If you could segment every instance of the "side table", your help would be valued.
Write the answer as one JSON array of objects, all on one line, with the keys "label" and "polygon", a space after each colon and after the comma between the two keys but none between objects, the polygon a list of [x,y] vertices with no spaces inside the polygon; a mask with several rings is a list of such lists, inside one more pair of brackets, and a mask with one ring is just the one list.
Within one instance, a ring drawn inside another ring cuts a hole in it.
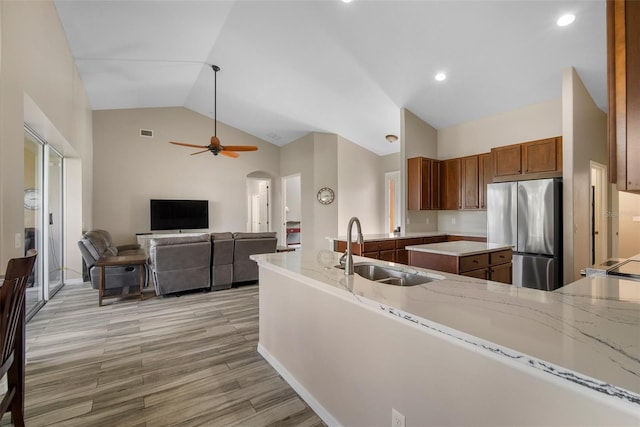
[{"label": "side table", "polygon": [[99,306],[102,306],[102,302],[103,298],[115,297],[121,295],[104,295],[105,287],[105,268],[111,266],[134,265],[139,265],[139,292],[134,294],[129,295],[143,297],[144,277],[144,267],[147,262],[147,254],[138,254],[133,255],[109,256],[100,258],[94,265],[100,268],[99,281]]}]

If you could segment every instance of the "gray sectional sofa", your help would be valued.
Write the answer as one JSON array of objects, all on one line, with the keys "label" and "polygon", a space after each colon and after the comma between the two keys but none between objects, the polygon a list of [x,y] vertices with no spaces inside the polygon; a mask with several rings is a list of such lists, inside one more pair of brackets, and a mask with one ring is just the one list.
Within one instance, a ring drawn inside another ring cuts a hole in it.
[{"label": "gray sectional sofa", "polygon": [[[184,236],[177,234],[175,236],[152,238],[150,242],[148,265],[156,294],[163,295],[197,289],[206,289],[217,290],[230,288],[234,283],[258,281],[258,266],[249,256],[255,254],[276,252],[277,236],[275,232],[252,233],[238,232],[226,232]],[[138,253],[144,250],[135,245],[123,247],[114,247],[111,242],[111,236],[105,230],[93,230],[84,234],[78,243],[85,261],[91,272],[91,283],[94,288],[98,288],[98,271],[91,266],[102,256],[130,253]],[[137,267],[133,269],[127,267],[107,268],[105,282],[106,288],[129,287],[138,284],[138,272]]]}]

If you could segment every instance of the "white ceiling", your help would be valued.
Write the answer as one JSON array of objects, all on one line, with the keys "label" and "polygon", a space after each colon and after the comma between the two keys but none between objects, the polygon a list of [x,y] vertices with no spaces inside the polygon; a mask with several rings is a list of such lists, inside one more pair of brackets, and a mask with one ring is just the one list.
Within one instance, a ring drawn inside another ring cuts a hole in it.
[{"label": "white ceiling", "polygon": [[[380,155],[399,151],[399,143],[389,144],[384,137],[387,133],[400,134],[400,108],[407,108],[437,129],[443,128],[561,96],[562,69],[573,65],[599,107],[606,111],[606,54],[605,1],[450,1],[355,0],[347,5],[339,0],[258,1],[56,0],[56,7],[94,110],[174,106],[182,106],[211,117],[213,109],[213,72],[209,64],[218,64],[218,120],[281,146],[312,131],[336,133]],[[575,13],[576,22],[561,29],[554,22],[565,12]],[[443,82],[434,81],[435,73],[445,71],[449,78]]]}]

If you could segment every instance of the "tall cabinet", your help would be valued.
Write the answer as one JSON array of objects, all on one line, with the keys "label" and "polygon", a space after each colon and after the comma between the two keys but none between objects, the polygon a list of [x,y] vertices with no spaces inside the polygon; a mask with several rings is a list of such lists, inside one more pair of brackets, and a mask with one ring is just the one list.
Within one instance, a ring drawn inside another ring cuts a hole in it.
[{"label": "tall cabinet", "polygon": [[608,101],[609,105],[608,137],[609,147],[610,181],[617,184],[618,189],[624,191],[640,192],[640,122],[640,64],[640,1],[620,0],[607,0]]}]

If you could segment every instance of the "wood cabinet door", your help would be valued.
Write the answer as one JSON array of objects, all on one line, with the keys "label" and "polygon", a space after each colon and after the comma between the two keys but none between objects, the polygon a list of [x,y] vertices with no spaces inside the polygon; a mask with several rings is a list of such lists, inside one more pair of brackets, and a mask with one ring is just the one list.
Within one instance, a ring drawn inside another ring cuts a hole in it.
[{"label": "wood cabinet door", "polygon": [[617,184],[618,190],[640,193],[640,169],[636,166],[640,164],[640,81],[638,77],[640,73],[640,1],[607,0],[607,40],[609,125],[608,133],[610,181]]},{"label": "wood cabinet door", "polygon": [[547,139],[528,142],[522,144],[522,160],[524,169],[523,174],[533,174],[549,172],[562,172],[562,156],[561,145],[556,137]]},{"label": "wood cabinet door", "polygon": [[461,165],[460,158],[446,160],[441,162],[441,187],[442,191],[441,196],[441,209],[448,210],[456,210],[461,209],[460,182],[460,175]]},{"label": "wood cabinet door", "polygon": [[407,204],[409,210],[419,210],[423,209],[422,205],[423,197],[423,162],[424,158],[420,157],[408,159],[407,178]]},{"label": "wood cabinet door", "polygon": [[493,157],[494,165],[493,172],[494,170],[494,176],[498,177],[514,175],[519,175],[522,173],[521,150],[521,144],[516,144],[512,145],[492,148],[491,152]]},{"label": "wood cabinet door", "polygon": [[440,179],[441,171],[441,162],[436,160],[430,160],[430,175],[431,179],[429,188],[431,209],[436,210],[441,209]]},{"label": "wood cabinet door", "polygon": [[479,194],[479,159],[478,155],[474,155],[461,158],[461,183],[462,205],[462,209],[477,209],[480,207]]},{"label": "wood cabinet door", "polygon": [[479,205],[480,209],[486,209],[486,205],[487,185],[493,182],[493,159],[491,153],[485,153],[479,155]]},{"label": "wood cabinet door", "polygon": [[489,269],[490,273],[489,276],[489,280],[508,284],[512,284],[512,263],[500,264],[502,265],[493,266]]},{"label": "wood cabinet door", "polygon": [[439,162],[432,159],[421,157],[417,157],[408,159],[407,178],[407,206],[409,210],[422,210],[439,209],[440,204],[439,187],[439,183],[440,179],[439,174]]}]

